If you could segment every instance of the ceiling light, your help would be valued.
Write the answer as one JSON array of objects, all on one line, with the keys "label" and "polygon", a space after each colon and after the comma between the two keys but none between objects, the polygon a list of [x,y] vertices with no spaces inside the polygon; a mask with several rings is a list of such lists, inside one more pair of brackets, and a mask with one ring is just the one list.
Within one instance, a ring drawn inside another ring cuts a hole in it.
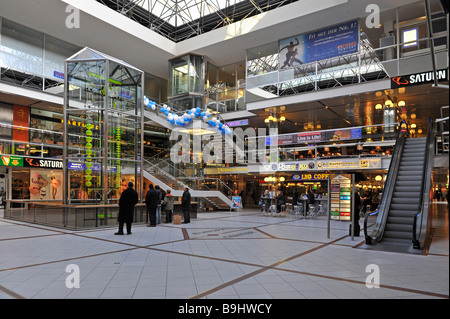
[{"label": "ceiling light", "polygon": [[375,109],[377,110],[381,110],[383,108],[382,104],[378,103],[380,104],[376,104]]},{"label": "ceiling light", "polygon": [[401,100],[403,101],[399,101],[398,104],[399,107],[404,107],[406,105],[405,101]]}]

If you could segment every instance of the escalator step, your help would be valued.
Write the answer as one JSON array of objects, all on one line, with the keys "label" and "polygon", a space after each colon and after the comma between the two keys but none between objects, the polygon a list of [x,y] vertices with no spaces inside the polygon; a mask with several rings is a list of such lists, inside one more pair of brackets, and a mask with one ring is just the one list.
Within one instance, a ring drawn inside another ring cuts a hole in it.
[{"label": "escalator step", "polygon": [[413,225],[414,221],[414,217],[399,217],[389,216],[387,220],[387,223],[392,224],[398,224],[409,225]]},{"label": "escalator step", "polygon": [[402,232],[406,232],[410,233],[410,237],[411,236],[413,229],[413,225],[405,224],[393,224],[387,223],[385,229],[385,231]]},{"label": "escalator step", "polygon": [[404,186],[407,187],[421,186],[422,185],[422,181],[421,180],[409,181],[398,181],[397,179],[394,190],[395,189],[399,186],[402,187]]},{"label": "escalator step", "polygon": [[409,204],[413,205],[414,204],[418,205],[420,201],[420,198],[417,196],[407,198],[403,197],[396,197],[394,196],[391,201],[392,204]]},{"label": "escalator step", "polygon": [[413,213],[417,212],[418,210],[418,205],[416,204],[397,204],[391,203],[390,209],[392,210],[409,211]]},{"label": "escalator step", "polygon": [[421,184],[416,186],[408,185],[403,186],[397,185],[395,187],[394,192],[408,192],[413,193],[420,194],[421,188]]},{"label": "escalator step", "polygon": [[[408,199],[408,200],[417,198],[418,194],[418,192],[410,191],[409,192],[409,188],[408,187],[407,191],[403,191],[395,189],[393,194],[393,198],[397,198]],[[419,190],[420,192],[420,189]]]},{"label": "escalator step", "polygon": [[392,217],[405,218],[414,218],[415,215],[417,215],[418,211],[417,205],[415,205],[416,207],[416,209],[410,210],[408,210],[396,208],[393,209],[391,204],[391,209],[389,212],[388,218]]},{"label": "escalator step", "polygon": [[399,239],[412,240],[412,230],[411,232],[395,231],[385,231],[384,234],[383,238],[395,238]]}]

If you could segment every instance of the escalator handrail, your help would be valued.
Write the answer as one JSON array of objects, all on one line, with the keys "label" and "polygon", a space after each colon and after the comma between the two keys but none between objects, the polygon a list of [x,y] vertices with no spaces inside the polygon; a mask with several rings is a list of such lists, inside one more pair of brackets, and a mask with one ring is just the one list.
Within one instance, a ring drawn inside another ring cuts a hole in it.
[{"label": "escalator handrail", "polygon": [[[420,243],[423,236],[422,232],[424,223],[424,221],[427,222],[426,227],[428,224],[428,215],[429,195],[429,191],[431,187],[431,175],[434,152],[433,153],[434,147],[435,131],[434,131],[432,118],[430,118],[428,130],[427,134],[425,159],[424,168],[422,179],[421,194],[419,205],[420,211],[414,217],[412,240],[414,248],[420,249]],[[421,227],[417,227],[419,219]]]},{"label": "escalator handrail", "polygon": [[[394,150],[389,167],[388,174],[380,203],[377,210],[373,215],[378,214],[377,220],[371,235],[366,235],[366,243],[371,245],[375,244],[380,241],[383,236],[386,223],[387,219],[388,212],[392,198],[394,188],[398,173],[400,162],[404,147],[406,138],[408,134],[408,130],[401,130],[399,133],[397,142]],[[365,228],[366,228],[367,220],[369,214],[367,214],[365,220]],[[365,229],[365,234],[367,234],[367,230]]]}]

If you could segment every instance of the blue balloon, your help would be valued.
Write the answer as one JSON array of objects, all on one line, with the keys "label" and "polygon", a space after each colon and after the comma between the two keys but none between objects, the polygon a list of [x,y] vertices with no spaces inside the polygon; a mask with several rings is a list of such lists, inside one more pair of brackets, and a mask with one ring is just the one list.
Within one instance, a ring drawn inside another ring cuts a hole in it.
[{"label": "blue balloon", "polygon": [[202,111],[201,110],[200,107],[197,107],[196,110],[198,112]]},{"label": "blue balloon", "polygon": [[205,116],[205,112],[201,112],[200,114],[202,118]]},{"label": "blue balloon", "polygon": [[224,124],[223,123],[219,123],[219,127],[222,128]]}]

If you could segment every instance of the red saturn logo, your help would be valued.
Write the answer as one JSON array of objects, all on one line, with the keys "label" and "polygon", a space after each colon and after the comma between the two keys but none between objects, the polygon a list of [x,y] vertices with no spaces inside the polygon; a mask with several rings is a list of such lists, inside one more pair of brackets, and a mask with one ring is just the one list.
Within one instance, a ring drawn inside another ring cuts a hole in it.
[{"label": "red saturn logo", "polygon": [[409,84],[409,81],[408,80],[401,77],[394,77],[393,79],[392,77],[392,82],[393,80],[396,84],[401,85],[405,85]]},{"label": "red saturn logo", "polygon": [[34,160],[35,159],[28,158],[24,159],[27,161],[30,166],[32,166],[39,167],[40,165],[35,163]]}]

